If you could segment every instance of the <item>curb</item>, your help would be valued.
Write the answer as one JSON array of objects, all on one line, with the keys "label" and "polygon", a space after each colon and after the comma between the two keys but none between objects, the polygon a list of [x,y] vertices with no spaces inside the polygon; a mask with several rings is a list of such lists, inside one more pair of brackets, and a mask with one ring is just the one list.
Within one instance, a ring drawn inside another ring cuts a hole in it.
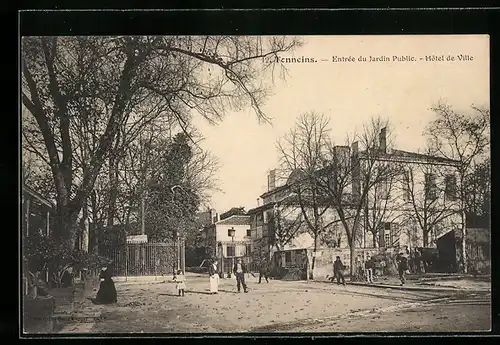
[{"label": "curb", "polygon": [[[346,285],[358,286],[367,287],[388,289],[408,291],[412,291],[445,292],[472,292],[470,293],[479,292],[488,292],[492,290],[486,289],[464,289],[451,287],[447,286],[439,287],[426,287],[408,286],[404,286],[384,284],[378,283],[372,284],[368,284],[360,282],[346,282]],[[329,284],[331,284],[326,281],[310,280],[310,282]]]}]

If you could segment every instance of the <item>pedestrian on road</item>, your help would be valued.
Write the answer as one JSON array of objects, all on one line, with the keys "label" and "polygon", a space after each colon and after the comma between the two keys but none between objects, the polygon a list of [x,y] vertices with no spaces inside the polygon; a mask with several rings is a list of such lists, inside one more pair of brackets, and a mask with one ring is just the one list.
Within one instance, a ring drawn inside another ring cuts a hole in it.
[{"label": "pedestrian on road", "polygon": [[186,286],[185,281],[185,277],[182,270],[178,270],[177,273],[176,277],[173,279],[177,282],[176,287],[178,291],[178,295],[184,297]]},{"label": "pedestrian on road", "polygon": [[336,256],[336,259],[333,264],[334,274],[337,280],[337,284],[341,284],[345,285],[345,281],[343,271],[345,268],[345,267],[340,258],[340,256]]},{"label": "pedestrian on road", "polygon": [[237,282],[237,289],[239,293],[240,291],[240,287],[242,286],[244,290],[245,294],[246,293],[248,292],[246,283],[245,282],[245,273],[247,273],[246,265],[242,262],[241,258],[239,258],[236,263],[233,269],[233,273],[235,274]]},{"label": "pedestrian on road", "polygon": [[267,284],[269,282],[268,279],[268,263],[267,265],[266,261],[262,260],[259,266],[259,279],[258,283],[260,284],[263,276],[265,279]]},{"label": "pedestrian on road", "polygon": [[419,274],[422,272],[421,261],[421,253],[419,248],[416,248],[415,250],[414,259],[415,274]]},{"label": "pedestrian on road", "polygon": [[406,282],[406,272],[408,269],[408,260],[406,256],[402,253],[399,253],[396,257],[397,266],[398,270],[399,278],[401,282],[400,286],[403,286]]},{"label": "pedestrian on road", "polygon": [[117,293],[114,282],[113,283],[111,270],[107,266],[103,267],[99,276],[100,281],[101,281],[99,289],[96,296],[96,303],[101,304],[111,304],[117,302]]},{"label": "pedestrian on road", "polygon": [[372,284],[373,284],[373,261],[369,255],[368,255],[366,260],[365,263],[365,275],[367,283]]},{"label": "pedestrian on road", "polygon": [[218,292],[219,277],[217,264],[217,260],[215,259],[211,260],[211,264],[209,266],[210,287],[210,293],[213,294],[217,294]]}]

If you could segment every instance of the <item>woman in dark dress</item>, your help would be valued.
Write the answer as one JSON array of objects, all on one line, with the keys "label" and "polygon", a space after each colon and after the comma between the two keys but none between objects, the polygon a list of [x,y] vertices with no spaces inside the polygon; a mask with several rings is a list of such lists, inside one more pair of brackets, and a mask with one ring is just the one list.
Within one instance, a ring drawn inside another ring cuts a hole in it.
[{"label": "woman in dark dress", "polygon": [[117,294],[116,290],[115,285],[111,277],[112,277],[111,271],[106,267],[104,267],[101,272],[99,277],[101,281],[99,290],[96,297],[96,302],[100,304],[109,304],[117,302]]}]

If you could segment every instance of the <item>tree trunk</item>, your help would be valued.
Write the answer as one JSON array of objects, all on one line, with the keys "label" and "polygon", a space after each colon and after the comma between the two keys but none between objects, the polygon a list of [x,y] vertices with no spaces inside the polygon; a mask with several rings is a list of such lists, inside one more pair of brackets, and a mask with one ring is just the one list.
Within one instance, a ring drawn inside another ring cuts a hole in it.
[{"label": "tree trunk", "polygon": [[108,229],[112,229],[114,225],[115,212],[116,208],[117,192],[117,178],[118,178],[116,166],[117,161],[113,153],[109,156],[109,172],[110,194],[107,218],[107,225]]},{"label": "tree trunk", "polygon": [[91,194],[91,198],[92,218],[92,226],[90,230],[90,237],[89,241],[90,245],[90,249],[89,251],[94,254],[98,254],[98,242],[99,244],[98,235],[99,230],[98,219],[97,202],[97,198],[95,190],[93,190]]},{"label": "tree trunk", "polygon": [[355,257],[356,259],[356,249],[354,244],[350,244],[350,280],[353,281],[355,280],[356,268],[355,266],[356,262]]},{"label": "tree trunk", "polygon": [[428,246],[429,236],[429,231],[428,229],[424,229],[423,234],[423,246],[426,247]]},{"label": "tree trunk", "polygon": [[81,249],[85,252],[89,252],[89,225],[88,206],[87,201],[85,201],[84,204],[83,208],[82,223],[82,232]]},{"label": "tree trunk", "polygon": [[64,245],[71,250],[75,249],[76,240],[76,236],[78,232],[78,216],[79,210],[72,209],[68,204],[63,204],[59,203],[57,206],[56,215],[56,226],[55,237]]},{"label": "tree trunk", "polygon": [[468,272],[467,267],[466,239],[467,231],[466,218],[465,213],[462,209],[461,216],[461,238],[459,268],[459,272],[462,273],[466,274]]},{"label": "tree trunk", "polygon": [[316,258],[317,250],[319,246],[319,235],[317,231],[316,232],[314,236],[314,244],[313,255],[312,259],[311,270],[312,277],[314,280],[314,273]]},{"label": "tree trunk", "polygon": [[145,233],[145,194],[146,193],[142,192],[140,198],[140,227],[141,235],[144,235]]},{"label": "tree trunk", "polygon": [[373,248],[377,248],[378,246],[378,240],[377,242],[378,233],[376,232],[372,232],[372,238],[373,244]]}]

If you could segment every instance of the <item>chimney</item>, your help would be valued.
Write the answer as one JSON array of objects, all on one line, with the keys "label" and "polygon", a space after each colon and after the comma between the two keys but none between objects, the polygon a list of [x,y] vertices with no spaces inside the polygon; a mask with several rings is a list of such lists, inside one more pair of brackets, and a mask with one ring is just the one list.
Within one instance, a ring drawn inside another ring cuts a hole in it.
[{"label": "chimney", "polygon": [[274,169],[270,171],[268,177],[268,191],[271,191],[275,189],[276,185],[276,170]]},{"label": "chimney", "polygon": [[255,199],[257,200],[257,206],[260,206],[260,198]]},{"label": "chimney", "polygon": [[379,137],[379,150],[384,153],[387,153],[386,138],[386,127],[385,127],[381,129]]}]

